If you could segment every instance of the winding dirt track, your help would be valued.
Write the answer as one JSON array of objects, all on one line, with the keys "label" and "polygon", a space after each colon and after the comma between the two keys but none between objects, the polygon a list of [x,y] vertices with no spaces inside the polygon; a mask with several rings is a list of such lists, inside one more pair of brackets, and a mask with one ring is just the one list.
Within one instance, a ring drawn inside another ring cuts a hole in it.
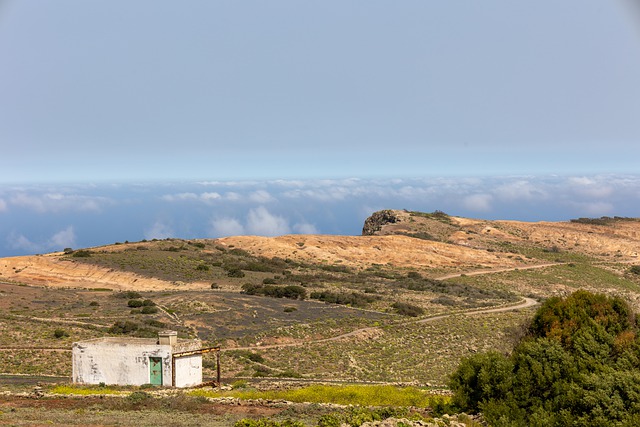
[{"label": "winding dirt track", "polygon": [[[539,304],[535,299],[525,297],[522,302],[515,305],[468,311],[464,312],[457,312],[440,315],[418,320],[400,322],[387,327],[395,327],[413,324],[422,324],[431,322],[458,315],[463,315],[470,316],[489,313],[494,313],[522,309]],[[380,329],[379,327],[362,328],[333,337],[309,341],[304,341],[293,343],[288,343],[268,345],[228,348],[221,349],[221,351],[242,350],[258,350],[299,346],[305,344],[323,343],[346,339],[369,332],[373,332]]]},{"label": "winding dirt track", "polygon": [[497,273],[520,270],[525,270],[542,268],[565,264],[556,262],[554,263],[549,263],[532,265],[517,267],[512,267],[495,269],[485,270],[480,270],[463,273],[455,273],[442,276],[435,278],[435,280],[444,280],[464,276],[473,276],[486,274]]},{"label": "winding dirt track", "polygon": [[[450,313],[426,318],[424,319],[400,322],[387,327],[396,327],[411,324],[422,324],[439,320],[457,315],[464,315],[469,316],[489,313],[493,313],[523,309],[536,305],[538,302],[531,298],[524,297],[522,302],[514,305],[484,309]],[[375,331],[380,329],[377,327],[368,327],[359,329],[333,337],[316,340],[291,343],[287,343],[259,346],[238,347],[221,349],[221,351],[242,350],[254,350],[280,348],[296,346],[306,344],[330,342],[345,339]],[[496,273],[519,270],[543,268],[562,264],[564,263],[546,263],[536,265],[474,271],[462,273],[458,273],[450,274],[436,278],[436,280],[444,280],[462,276],[471,276]]]}]

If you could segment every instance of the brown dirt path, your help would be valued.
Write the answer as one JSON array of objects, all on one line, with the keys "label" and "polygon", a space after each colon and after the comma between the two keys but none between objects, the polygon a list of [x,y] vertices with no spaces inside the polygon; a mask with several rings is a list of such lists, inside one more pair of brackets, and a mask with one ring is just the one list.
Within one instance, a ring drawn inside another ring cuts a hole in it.
[{"label": "brown dirt path", "polygon": [[556,262],[554,263],[550,263],[513,267],[484,270],[470,271],[472,272],[455,273],[449,274],[435,278],[435,280],[444,280],[464,276],[473,276],[494,273],[506,272],[510,271],[523,270],[536,269],[560,265],[567,263],[560,263]]},{"label": "brown dirt path", "polygon": [[[422,324],[439,320],[449,317],[460,315],[470,316],[490,313],[494,313],[529,308],[539,303],[535,299],[525,297],[521,302],[514,305],[467,311],[456,312],[434,316],[423,319],[406,321],[393,324],[387,327],[396,327],[414,324]],[[258,346],[227,348],[222,349],[221,351],[244,350],[259,350],[298,346],[305,344],[323,343],[341,340],[363,335],[375,336],[380,329],[379,327],[368,327],[359,329],[333,337],[309,341],[306,341]]]}]

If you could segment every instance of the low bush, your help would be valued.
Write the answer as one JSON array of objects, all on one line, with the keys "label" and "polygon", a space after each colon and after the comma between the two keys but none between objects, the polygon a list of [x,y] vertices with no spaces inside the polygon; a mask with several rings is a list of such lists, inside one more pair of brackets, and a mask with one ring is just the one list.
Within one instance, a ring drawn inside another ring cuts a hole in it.
[{"label": "low bush", "polygon": [[396,311],[399,314],[406,316],[413,317],[417,317],[423,315],[425,311],[423,308],[409,303],[399,302],[395,302],[392,306]]},{"label": "low bush", "polygon": [[89,257],[91,256],[91,252],[88,250],[76,250],[78,251],[74,251],[71,255],[73,257],[83,258]]},{"label": "low bush", "polygon": [[153,319],[148,319],[144,321],[145,324],[153,327],[162,329],[163,328],[167,328],[167,324],[164,323],[160,321]]},{"label": "low bush", "polygon": [[379,296],[354,292],[350,293],[338,293],[327,291],[317,291],[310,294],[310,298],[329,303],[344,305],[348,305],[355,307],[362,308],[379,299]]},{"label": "low bush", "polygon": [[280,286],[274,285],[264,285],[247,283],[242,286],[242,293],[249,295],[259,295],[277,298],[299,299],[301,300],[306,299],[307,293],[303,286],[295,285]]},{"label": "low bush", "polygon": [[228,277],[237,278],[241,278],[245,277],[245,273],[239,268],[231,268],[227,270],[227,275]]},{"label": "low bush", "polygon": [[266,418],[254,419],[247,418],[237,421],[232,427],[305,427],[304,422],[288,419],[280,422]]},{"label": "low bush", "polygon": [[141,314],[156,314],[158,311],[158,309],[154,306],[143,306],[141,312]]},{"label": "low bush", "polygon": [[69,337],[70,335],[66,330],[62,329],[55,329],[53,334],[56,339],[60,339],[65,337]]},{"label": "low bush", "polygon": [[138,308],[143,306],[144,305],[142,300],[136,299],[132,299],[128,301],[127,306],[133,308]]},{"label": "low bush", "polygon": [[245,358],[253,362],[261,363],[265,362],[264,358],[261,354],[257,353],[247,350],[233,350],[229,352],[230,354],[238,357]]},{"label": "low bush", "polygon": [[124,292],[119,292],[113,295],[117,298],[128,299],[138,299],[142,297],[140,293],[132,291],[122,291]]},{"label": "low bush", "polygon": [[135,322],[127,320],[125,321],[117,321],[109,328],[108,332],[112,334],[129,334],[139,329],[139,325]]},{"label": "low bush", "polygon": [[411,271],[407,274],[407,278],[417,280],[423,279],[422,278],[421,274],[415,271]]}]

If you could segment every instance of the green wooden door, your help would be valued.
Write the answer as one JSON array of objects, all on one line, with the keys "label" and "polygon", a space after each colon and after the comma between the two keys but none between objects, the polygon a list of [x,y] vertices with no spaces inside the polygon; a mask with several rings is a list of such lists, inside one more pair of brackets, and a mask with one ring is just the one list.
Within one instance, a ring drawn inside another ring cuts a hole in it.
[{"label": "green wooden door", "polygon": [[149,362],[150,370],[150,384],[155,385],[163,385],[162,370],[162,358],[156,357],[149,357],[150,364]]}]

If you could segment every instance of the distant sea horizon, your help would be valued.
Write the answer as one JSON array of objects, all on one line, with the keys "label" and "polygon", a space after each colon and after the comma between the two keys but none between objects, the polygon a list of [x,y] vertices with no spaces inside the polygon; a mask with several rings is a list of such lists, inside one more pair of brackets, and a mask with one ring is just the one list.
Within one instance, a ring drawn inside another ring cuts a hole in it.
[{"label": "distant sea horizon", "polygon": [[492,220],[497,219],[529,221],[565,221],[573,218],[611,216],[640,217],[640,175],[626,174],[565,175],[392,178],[287,179],[255,180],[195,180],[76,183],[0,184],[0,257],[47,253],[64,249],[100,246],[117,242],[172,238],[215,238],[234,235],[274,236],[288,234],[360,235],[364,221],[373,212],[383,209],[402,209],[425,212],[442,211],[455,216]]}]

